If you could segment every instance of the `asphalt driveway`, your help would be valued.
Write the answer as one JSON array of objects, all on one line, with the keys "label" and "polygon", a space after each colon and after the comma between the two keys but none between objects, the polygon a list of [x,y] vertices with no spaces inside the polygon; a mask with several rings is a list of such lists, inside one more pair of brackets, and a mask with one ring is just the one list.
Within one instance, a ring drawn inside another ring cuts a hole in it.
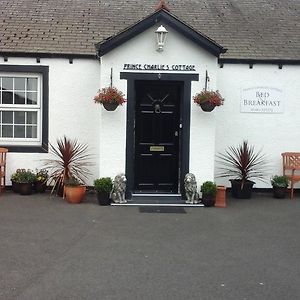
[{"label": "asphalt driveway", "polygon": [[81,205],[70,205],[60,198],[44,195],[20,196],[6,191],[0,198],[0,299],[44,300],[51,299],[185,299],[260,299],[300,299],[300,241],[299,237],[300,221],[300,196],[293,199],[274,199],[269,196],[255,194],[251,200],[240,200],[228,199],[228,208],[194,208],[176,209],[172,211],[140,209],[136,207],[101,207],[97,205],[93,194]]}]

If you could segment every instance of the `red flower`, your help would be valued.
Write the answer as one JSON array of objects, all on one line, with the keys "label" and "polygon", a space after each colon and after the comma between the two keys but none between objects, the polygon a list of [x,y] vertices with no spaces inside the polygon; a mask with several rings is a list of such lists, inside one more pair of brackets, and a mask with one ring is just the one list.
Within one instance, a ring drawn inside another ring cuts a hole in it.
[{"label": "red flower", "polygon": [[115,87],[106,87],[108,88],[103,88],[100,90],[98,92],[94,98],[95,103],[101,103],[99,104],[108,103],[116,103],[120,105],[121,105],[126,102],[125,95]]},{"label": "red flower", "polygon": [[203,103],[207,102],[215,106],[218,106],[223,105],[224,100],[218,91],[202,91],[194,96],[193,98],[194,102],[198,104],[199,106],[202,102]]}]

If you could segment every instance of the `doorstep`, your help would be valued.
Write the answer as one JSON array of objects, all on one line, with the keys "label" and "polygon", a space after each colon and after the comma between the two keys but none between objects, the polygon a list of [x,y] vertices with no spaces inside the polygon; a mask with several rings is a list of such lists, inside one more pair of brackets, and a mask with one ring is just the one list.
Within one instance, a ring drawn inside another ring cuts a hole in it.
[{"label": "doorstep", "polygon": [[117,203],[113,203],[110,205],[115,206],[163,206],[184,207],[202,207],[205,205],[201,204],[188,204],[184,202],[186,201],[182,199],[181,194],[132,194],[132,198],[131,200],[127,200],[127,203],[123,203],[121,204]]}]

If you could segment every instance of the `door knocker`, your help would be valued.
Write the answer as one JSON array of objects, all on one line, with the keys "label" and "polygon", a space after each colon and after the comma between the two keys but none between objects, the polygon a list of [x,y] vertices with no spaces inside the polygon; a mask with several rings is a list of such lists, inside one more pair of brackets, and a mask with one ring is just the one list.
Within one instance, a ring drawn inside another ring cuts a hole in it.
[{"label": "door knocker", "polygon": [[163,105],[163,102],[168,98],[169,94],[166,95],[163,99],[159,99],[157,100],[152,98],[150,94],[147,94],[148,98],[152,101],[152,104],[154,108],[154,113],[158,114],[161,113],[161,105]]}]

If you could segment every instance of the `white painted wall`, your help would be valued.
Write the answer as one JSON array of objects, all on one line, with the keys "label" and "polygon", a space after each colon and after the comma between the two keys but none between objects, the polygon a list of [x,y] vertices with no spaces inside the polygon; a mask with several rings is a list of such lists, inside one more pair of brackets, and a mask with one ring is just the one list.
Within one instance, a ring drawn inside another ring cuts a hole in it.
[{"label": "white painted wall", "polygon": [[[91,152],[94,156],[94,164],[91,168],[92,175],[87,183],[92,185],[92,180],[98,176],[99,162],[98,156],[99,154],[100,107],[94,103],[93,98],[99,88],[99,61],[90,59],[74,59],[73,64],[70,64],[68,59],[51,58],[47,59],[42,58],[40,63],[36,63],[36,59],[32,58],[13,58],[9,57],[9,61],[2,64],[9,65],[26,65],[49,66],[49,139],[52,144],[56,144],[56,139],[65,136],[72,138],[76,138],[79,142],[87,143]],[[49,158],[49,154],[39,153],[9,153],[7,161],[7,180],[6,184],[10,186],[10,175],[18,168],[28,168],[34,170],[43,166],[43,160]]]},{"label": "white painted wall", "polygon": [[[164,24],[169,33],[168,34],[164,51],[160,53],[156,51],[156,42],[155,31],[160,24],[149,29],[108,53],[102,57],[101,70],[101,87],[109,86],[110,82],[110,71],[113,67],[113,85],[124,92],[126,95],[127,85],[127,80],[120,80],[120,72],[124,71],[122,66],[129,63],[138,64],[187,64],[195,65],[200,78],[199,82],[192,82],[192,95],[203,90],[205,83],[205,71],[208,70],[211,89],[216,87],[217,70],[218,70],[216,57],[212,55]],[[190,157],[190,171],[194,173],[199,183],[204,181],[213,179],[214,171],[215,131],[215,112],[211,113],[204,113],[199,107],[192,103],[191,108],[191,134]],[[127,105],[125,104],[114,112],[107,112],[102,107],[101,115],[100,158],[100,176],[115,176],[117,173],[125,171],[126,120],[126,113]],[[147,71],[150,72],[163,73],[165,71]],[[186,101],[192,101],[192,99],[186,99]],[[136,71],[139,72],[148,72],[146,71]]]},{"label": "white painted wall", "polygon": [[[10,58],[6,65],[37,65],[49,66],[49,139],[53,144],[58,137],[65,135],[88,144],[94,156],[94,166],[91,167],[92,175],[88,183],[92,184],[93,179],[104,176],[114,177],[118,172],[125,172],[126,117],[126,103],[113,112],[108,112],[101,106],[93,102],[93,98],[99,87],[110,86],[110,71],[113,67],[113,85],[126,93],[127,81],[119,79],[125,63],[157,64],[194,64],[200,77],[199,82],[192,82],[192,96],[203,90],[205,82],[205,71],[208,70],[210,80],[209,89],[219,89],[226,100],[224,106],[218,107],[211,113],[205,113],[195,104],[191,103],[190,171],[195,173],[199,185],[206,180],[213,180],[216,172],[215,163],[215,153],[222,152],[230,145],[237,145],[245,138],[258,149],[262,147],[268,155],[270,166],[269,176],[281,173],[281,152],[290,151],[300,151],[300,100],[298,83],[300,79],[299,66],[283,66],[282,71],[275,65],[254,65],[253,69],[249,69],[248,65],[237,65],[225,64],[223,69],[218,67],[216,58],[167,26],[165,26],[169,32],[165,49],[161,54],[155,51],[155,28],[153,27],[102,57],[100,68],[98,60],[76,59],[70,65],[68,59],[41,59],[41,63],[37,64],[35,58]],[[283,114],[266,114],[240,113],[240,96],[241,88],[264,86],[281,88],[286,102]],[[10,175],[18,168],[40,168],[44,159],[49,158],[49,154],[33,153],[9,153],[7,165],[8,169],[7,184],[10,184]],[[215,178],[217,183],[228,185],[228,179]],[[255,187],[270,187],[269,183],[258,183]],[[192,98],[186,100],[193,102]]]},{"label": "white painted wall", "polygon": [[[284,65],[281,70],[275,65],[255,65],[250,70],[248,65],[242,65],[224,64],[224,68],[218,69],[218,88],[226,100],[224,105],[216,115],[216,152],[223,152],[229,145],[238,145],[245,139],[257,149],[263,148],[263,152],[267,154],[270,167],[267,177],[267,183],[262,183],[258,181],[255,187],[270,187],[269,179],[271,175],[282,174],[282,164],[281,153],[289,151],[300,152],[300,96],[299,92],[300,72],[300,66],[290,66]],[[283,99],[285,103],[284,113],[280,114],[244,113],[240,113],[240,96],[242,88],[257,86],[263,86],[279,88],[283,90]],[[228,185],[228,179],[216,179],[218,183],[223,183]]]}]

